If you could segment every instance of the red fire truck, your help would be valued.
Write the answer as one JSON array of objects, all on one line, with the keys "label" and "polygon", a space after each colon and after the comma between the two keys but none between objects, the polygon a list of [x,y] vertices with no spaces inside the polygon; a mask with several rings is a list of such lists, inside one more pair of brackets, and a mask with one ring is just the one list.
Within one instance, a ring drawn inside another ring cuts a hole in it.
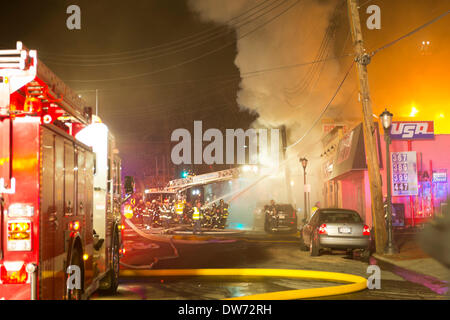
[{"label": "red fire truck", "polygon": [[114,138],[99,118],[95,117],[83,101],[37,58],[36,51],[26,49],[19,41],[15,50],[0,50],[0,287],[0,299],[84,299],[98,289],[114,292],[118,287],[119,265],[122,245],[121,232],[121,164]]}]

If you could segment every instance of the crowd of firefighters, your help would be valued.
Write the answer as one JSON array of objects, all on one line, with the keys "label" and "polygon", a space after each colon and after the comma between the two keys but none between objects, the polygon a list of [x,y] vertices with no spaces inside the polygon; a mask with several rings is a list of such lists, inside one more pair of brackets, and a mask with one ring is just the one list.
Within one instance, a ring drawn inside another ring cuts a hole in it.
[{"label": "crowd of firefighters", "polygon": [[134,215],[138,222],[148,229],[157,227],[161,227],[166,229],[171,227],[185,225],[192,226],[194,234],[201,232],[201,228],[214,229],[224,229],[226,225],[227,219],[229,214],[228,209],[229,205],[222,199],[218,202],[214,202],[211,204],[204,204],[199,200],[195,200],[191,202],[187,201],[182,196],[175,200],[167,199],[162,200],[155,199],[151,201],[138,200],[133,209]]}]

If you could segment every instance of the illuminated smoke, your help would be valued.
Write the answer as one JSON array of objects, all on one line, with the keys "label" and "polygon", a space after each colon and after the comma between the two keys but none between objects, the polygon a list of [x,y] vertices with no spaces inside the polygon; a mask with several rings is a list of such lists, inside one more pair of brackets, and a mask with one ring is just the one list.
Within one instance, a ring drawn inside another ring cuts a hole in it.
[{"label": "illuminated smoke", "polygon": [[[331,60],[324,63],[300,67],[283,68],[276,71],[259,73],[255,75],[252,71],[296,64],[341,55],[345,48],[334,46],[340,30],[345,27],[343,43],[347,36],[348,25],[333,24],[345,13],[345,3],[335,11],[338,1],[301,0],[293,7],[272,21],[269,21],[298,0],[277,1],[251,0],[189,0],[189,6],[203,21],[212,21],[219,24],[227,24],[236,31],[237,43],[237,52],[235,63],[240,71],[242,80],[237,95],[237,102],[241,108],[257,112],[260,116],[253,126],[277,127],[285,124],[288,134],[288,145],[294,142],[309,129],[331,97],[336,89],[351,61],[350,57],[340,60]],[[298,155],[306,155],[310,161],[308,170],[310,183],[315,184],[311,197],[311,205],[320,200],[322,192],[322,183],[320,177],[321,155],[321,146],[320,139],[322,127],[320,121],[303,142],[290,149],[287,155],[294,159],[289,162],[294,182],[293,193],[297,207],[303,208],[303,172],[298,161]],[[325,116],[342,121],[344,113],[355,108],[355,95],[347,107],[349,95],[354,89],[355,82],[349,79]],[[244,23],[259,15],[263,15],[237,29],[236,23]],[[345,54],[351,52],[351,41],[347,38]],[[357,113],[353,111],[349,114],[355,117]]]}]

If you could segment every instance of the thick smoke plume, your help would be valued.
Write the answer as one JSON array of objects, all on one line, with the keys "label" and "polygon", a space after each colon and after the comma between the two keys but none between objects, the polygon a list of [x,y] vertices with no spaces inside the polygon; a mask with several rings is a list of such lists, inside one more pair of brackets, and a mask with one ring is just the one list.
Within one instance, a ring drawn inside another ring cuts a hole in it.
[{"label": "thick smoke plume", "polygon": [[[351,58],[343,59],[332,59],[322,63],[295,67],[291,65],[327,58],[351,52],[351,42],[345,29],[343,40],[340,46],[336,46],[336,40],[343,27],[337,23],[345,10],[345,4],[337,7],[339,1],[299,0],[229,0],[189,0],[189,6],[203,20],[227,25],[236,31],[237,43],[237,52],[235,63],[240,71],[242,79],[237,97],[237,102],[241,108],[257,112],[259,117],[254,126],[278,127],[285,124],[288,134],[288,145],[293,143],[311,127],[333,94],[351,62]],[[299,178],[304,174],[298,162],[298,155],[310,155],[310,183],[317,182],[317,187],[312,189],[312,205],[321,198],[322,190],[320,179],[320,138],[322,134],[321,120],[302,142],[290,149],[288,155],[293,159],[290,164],[294,186],[294,196],[297,207],[302,207],[302,185]],[[349,80],[324,116],[343,121],[344,106],[348,112],[350,108],[345,106],[356,82]],[[268,72],[253,72],[266,69],[278,69]],[[287,68],[277,68],[283,66]]]}]

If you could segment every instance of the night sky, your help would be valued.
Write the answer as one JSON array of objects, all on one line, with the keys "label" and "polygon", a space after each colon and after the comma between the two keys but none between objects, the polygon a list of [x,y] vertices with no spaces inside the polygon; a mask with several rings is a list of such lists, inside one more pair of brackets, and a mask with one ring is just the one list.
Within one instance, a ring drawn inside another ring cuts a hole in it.
[{"label": "night sky", "polygon": [[[89,103],[95,106],[95,89],[99,89],[99,114],[115,134],[120,144],[142,140],[168,140],[173,129],[180,127],[191,128],[195,119],[202,119],[205,127],[224,128],[247,128],[256,116],[245,112],[240,112],[235,100],[240,79],[238,70],[233,63],[236,52],[234,31],[225,27],[201,22],[188,8],[184,0],[120,1],[111,0],[81,1],[44,0],[40,1],[1,1],[0,46],[14,49],[16,40],[22,41],[27,47],[38,50],[39,58]],[[66,9],[72,3],[81,7],[82,21],[81,30],[67,30],[66,25]],[[205,57],[178,67],[174,67],[228,42],[233,44]],[[202,44],[188,37],[202,32],[216,36]],[[87,82],[82,80],[110,79],[133,76],[142,73],[152,73],[151,75],[122,80]],[[136,51],[125,55],[111,55],[130,51]],[[154,48],[144,52],[144,48]]]}]

